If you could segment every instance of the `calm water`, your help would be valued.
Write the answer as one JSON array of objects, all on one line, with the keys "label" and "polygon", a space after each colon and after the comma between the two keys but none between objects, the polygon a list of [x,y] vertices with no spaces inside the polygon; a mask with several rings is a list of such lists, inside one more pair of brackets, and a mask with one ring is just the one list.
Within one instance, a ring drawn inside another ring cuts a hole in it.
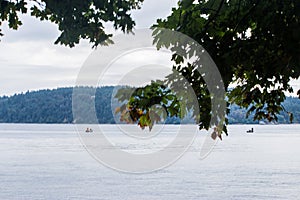
[{"label": "calm water", "polygon": [[[247,200],[252,199],[283,199],[294,200],[299,199],[300,193],[300,125],[259,125],[255,126],[237,125],[229,127],[230,136],[219,142],[210,155],[204,160],[199,160],[199,151],[205,135],[200,133],[187,153],[177,162],[169,167],[156,172],[136,175],[118,172],[103,166],[93,159],[82,146],[73,125],[42,125],[0,124],[0,199],[78,199],[125,200],[162,200],[227,199]],[[137,144],[123,144],[119,140],[119,145],[123,145],[127,150],[143,148]],[[120,138],[120,134],[114,126],[106,125],[102,126],[114,133]],[[252,126],[255,131],[253,135],[244,133]],[[177,126],[169,126],[169,131],[175,130]]]}]

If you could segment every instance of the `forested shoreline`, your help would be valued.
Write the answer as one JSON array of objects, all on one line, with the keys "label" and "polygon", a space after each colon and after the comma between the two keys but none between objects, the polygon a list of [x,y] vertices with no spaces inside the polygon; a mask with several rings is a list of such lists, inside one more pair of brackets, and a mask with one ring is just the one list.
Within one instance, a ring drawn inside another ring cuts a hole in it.
[{"label": "forested shoreline", "polygon": [[[5,96],[0,97],[0,123],[89,123],[92,121],[87,117],[75,119],[74,120],[72,110],[72,102],[73,88],[69,87],[65,88],[51,89],[28,92],[14,95],[9,97]],[[107,86],[103,87],[100,87],[95,90],[95,88],[85,87],[80,88],[83,92],[80,97],[82,100],[83,104],[88,102],[95,101],[95,107],[98,120],[99,123],[108,124],[120,123],[118,115],[114,117],[114,110],[117,105],[117,100],[113,98],[113,95],[115,87],[111,86]],[[231,112],[228,116],[229,124],[248,124],[269,123],[266,121],[253,121],[253,116],[246,117],[247,110],[243,109],[236,105],[232,105],[230,108]],[[294,117],[293,123],[300,123],[300,99],[293,97],[287,97],[283,104],[286,111],[292,112]],[[176,117],[168,118],[163,122],[168,124],[189,123],[193,123],[193,119],[186,118],[181,120]],[[290,123],[289,116],[286,112],[281,112],[278,116],[278,124],[285,124]]]}]

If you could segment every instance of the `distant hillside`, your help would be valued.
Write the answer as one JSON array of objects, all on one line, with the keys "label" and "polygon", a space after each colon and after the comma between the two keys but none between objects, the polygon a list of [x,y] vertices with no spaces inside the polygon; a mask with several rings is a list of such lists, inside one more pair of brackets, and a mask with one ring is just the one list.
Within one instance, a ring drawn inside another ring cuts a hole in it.
[{"label": "distant hillside", "polygon": [[[242,109],[238,106],[233,104],[230,108],[230,113],[228,117],[229,123],[232,124],[256,124],[259,122],[257,121],[253,121],[253,114],[248,117],[250,118],[246,118],[246,114],[247,110],[246,109]],[[286,111],[291,112],[293,113],[294,117],[293,123],[300,123],[300,100],[299,98],[291,97],[287,97],[285,101],[284,100],[283,105],[286,110]],[[288,114],[286,112],[282,112],[277,116],[278,118],[278,123],[282,124],[286,124],[290,123]],[[266,120],[261,122],[263,123],[270,123]]]},{"label": "distant hillside", "polygon": [[[74,123],[72,122],[81,123],[88,123],[92,122],[88,115],[83,114],[82,118],[73,119],[72,108],[72,96],[73,88],[58,88],[60,89],[48,90],[43,90],[18,94],[8,97],[0,97],[0,123]],[[95,105],[98,121],[100,123],[116,123],[113,115],[114,109],[112,109],[112,104],[114,108],[118,102],[115,100],[111,101],[113,91],[115,87],[109,86],[106,87],[97,88],[95,94],[93,88],[85,87],[80,88],[83,92],[79,94],[78,93],[76,98],[81,98],[82,103],[75,109],[80,109],[86,104],[92,101],[95,101]],[[229,116],[229,123],[234,124],[238,123],[241,124],[258,123],[257,121],[253,121],[251,117],[247,119],[245,118],[246,114],[246,109],[241,109],[235,105],[231,106],[231,112]],[[297,98],[288,97],[283,105],[289,111],[293,112],[294,116],[294,123],[300,123],[300,100]],[[278,123],[289,123],[289,116],[285,113],[281,113],[278,117]],[[180,119],[176,118],[168,118],[165,123],[180,123]],[[192,123],[192,119],[184,119],[181,123]],[[117,116],[116,118],[117,123],[119,123]],[[89,109],[85,112],[88,113]]]},{"label": "distant hillside", "polygon": [[[3,123],[73,123],[72,104],[72,98],[73,88],[58,88],[60,89],[48,90],[43,90],[32,92],[28,92],[21,94],[17,94],[10,97],[0,97],[0,122]],[[113,115],[111,111],[111,95],[114,87],[103,87],[97,89],[95,95],[94,93],[96,111],[99,123],[114,123]],[[81,94],[83,104],[93,100],[89,94],[93,94],[94,89],[86,87],[81,89],[85,90],[85,94]],[[91,119],[86,118],[82,119],[76,119],[76,122],[81,123],[89,123]]]}]

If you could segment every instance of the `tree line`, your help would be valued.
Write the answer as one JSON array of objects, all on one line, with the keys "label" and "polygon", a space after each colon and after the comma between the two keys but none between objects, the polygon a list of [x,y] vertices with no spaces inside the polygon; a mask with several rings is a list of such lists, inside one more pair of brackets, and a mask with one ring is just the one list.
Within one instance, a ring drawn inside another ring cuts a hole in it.
[{"label": "tree line", "polygon": [[[115,87],[111,86],[107,86],[96,88],[86,87],[81,87],[83,94],[73,93],[73,88],[69,87],[68,88],[48,89],[17,94],[10,96],[4,96],[0,97],[0,123],[90,123],[93,121],[89,117],[89,115],[74,119],[72,111],[72,98],[76,98],[80,95],[82,102],[77,109],[85,109],[87,103],[94,101],[94,102],[98,123],[109,124],[120,123],[120,116],[115,113],[115,108],[117,108],[120,103],[115,97],[114,99]],[[234,104],[230,106],[230,112],[228,116],[229,124],[255,124],[259,123],[258,120],[254,121],[252,116],[246,117],[247,110]],[[292,97],[287,97],[283,104],[284,108],[288,111],[292,112],[294,117],[293,123],[300,123],[300,99]],[[192,113],[182,120],[178,117],[167,117],[162,123],[172,124],[187,123],[195,123],[192,118]],[[282,112],[278,116],[278,123],[290,123],[288,112]],[[266,121],[260,121],[262,123],[269,123]],[[90,112],[88,109],[86,112]]]}]

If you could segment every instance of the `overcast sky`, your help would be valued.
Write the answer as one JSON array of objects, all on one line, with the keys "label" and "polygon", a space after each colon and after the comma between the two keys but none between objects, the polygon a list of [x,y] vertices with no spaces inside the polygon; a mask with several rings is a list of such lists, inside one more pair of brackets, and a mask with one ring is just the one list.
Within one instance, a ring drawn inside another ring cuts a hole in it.
[{"label": "overcast sky", "polygon": [[[10,95],[17,93],[40,89],[70,86],[74,86],[76,79],[81,68],[88,57],[92,52],[91,45],[84,41],[74,48],[70,48],[59,45],[53,45],[59,34],[55,25],[45,21],[41,22],[38,20],[29,16],[22,16],[23,25],[16,31],[8,30],[6,24],[3,24],[1,28],[5,36],[1,38],[0,47],[0,95]],[[156,18],[166,18],[171,12],[171,8],[176,6],[177,0],[145,0],[141,10],[134,11],[133,15],[137,25],[136,29],[147,28],[156,22]],[[164,54],[146,53],[142,51],[139,54],[140,60],[148,60],[140,70],[135,70],[136,73],[131,73],[133,77],[125,77],[125,79],[130,79],[135,76],[138,76],[143,73],[140,71],[146,71],[150,79],[154,78],[157,74],[164,75],[168,71],[163,67],[168,64],[170,58],[168,54]],[[112,71],[107,75],[106,80],[112,80],[118,75],[117,73],[124,73],[119,70]],[[162,68],[147,65],[147,63],[151,63],[151,59],[161,64]],[[124,61],[132,60],[138,57],[136,54],[124,56]],[[299,89],[299,81],[294,81],[292,84]],[[112,32],[112,29],[108,26],[107,31]],[[115,63],[121,65],[123,60]],[[103,84],[109,84],[109,81],[107,81]],[[150,76],[150,72],[154,73]]]},{"label": "overcast sky", "polygon": [[[57,26],[45,21],[41,22],[38,20],[29,16],[22,16],[23,25],[16,31],[8,30],[6,23],[1,27],[5,36],[1,38],[0,47],[0,95],[10,95],[17,93],[47,88],[54,88],[74,85],[80,69],[85,61],[92,52],[91,45],[84,41],[74,48],[70,48],[59,45],[53,45],[59,34]],[[132,12],[137,25],[136,29],[147,28],[156,22],[156,18],[166,18],[171,12],[171,8],[176,6],[177,0],[145,0],[141,10]],[[112,32],[113,29],[108,26],[107,31]]]}]

